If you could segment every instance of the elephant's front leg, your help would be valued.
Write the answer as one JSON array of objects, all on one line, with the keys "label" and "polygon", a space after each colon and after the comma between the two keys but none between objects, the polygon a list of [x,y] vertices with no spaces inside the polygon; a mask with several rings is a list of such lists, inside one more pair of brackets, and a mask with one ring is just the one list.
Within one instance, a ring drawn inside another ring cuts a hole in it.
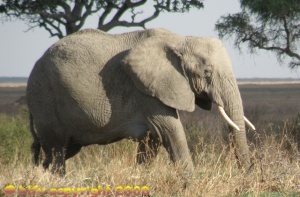
[{"label": "elephant's front leg", "polygon": [[194,176],[194,168],[192,160],[189,151],[184,130],[176,110],[174,110],[172,114],[162,115],[156,115],[151,118],[150,121],[152,128],[150,128],[154,130],[161,135],[163,145],[166,149],[175,165],[179,171],[179,173],[183,175],[183,179],[184,178],[188,180]]},{"label": "elephant's front leg", "polygon": [[158,136],[155,134],[149,132],[147,136],[142,140],[139,142],[137,154],[137,162],[138,164],[149,163],[153,161],[153,159],[155,159],[158,153],[161,143]]}]

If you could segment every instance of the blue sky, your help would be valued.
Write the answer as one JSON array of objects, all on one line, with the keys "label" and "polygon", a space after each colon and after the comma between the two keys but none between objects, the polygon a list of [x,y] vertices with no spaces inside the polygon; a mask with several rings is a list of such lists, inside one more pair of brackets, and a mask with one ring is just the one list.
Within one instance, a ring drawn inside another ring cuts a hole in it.
[{"label": "blue sky", "polygon": [[[2,23],[0,25],[0,76],[29,76],[31,70],[35,62],[41,57],[45,50],[58,40],[57,38],[51,38],[46,30],[42,29],[35,29],[25,32],[28,28],[25,22],[16,20],[15,21]],[[160,17],[146,25],[147,28],[151,28],[160,27],[168,29],[178,34],[185,35],[189,35],[203,37],[218,37],[216,31],[214,31],[214,25],[221,15],[240,11],[238,0],[204,0],[205,9],[199,10],[192,10],[188,13],[182,14],[178,14],[162,13]],[[233,47],[233,40],[222,40],[231,58],[234,72],[237,78],[251,78],[255,77],[268,78],[300,78],[300,69],[292,71],[286,66],[286,62],[281,65],[277,62],[275,55],[271,52],[259,51],[255,54],[250,54],[246,47],[243,48],[241,53]],[[84,28],[96,28],[97,22],[97,15],[86,22]],[[114,33],[121,33],[135,30],[140,28],[116,28],[109,32]],[[149,7],[144,10],[144,14],[148,14],[146,10],[152,9]]]}]

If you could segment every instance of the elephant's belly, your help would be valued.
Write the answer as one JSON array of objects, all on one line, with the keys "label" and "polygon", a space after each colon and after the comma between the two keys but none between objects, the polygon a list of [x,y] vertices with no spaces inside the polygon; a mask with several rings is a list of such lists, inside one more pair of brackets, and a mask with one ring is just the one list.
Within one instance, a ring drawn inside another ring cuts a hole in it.
[{"label": "elephant's belly", "polygon": [[137,141],[141,140],[146,137],[148,129],[147,125],[143,122],[129,121],[126,122],[114,123],[109,124],[103,128],[99,128],[96,130],[91,130],[79,131],[79,129],[76,133],[78,134],[72,137],[72,142],[78,144],[85,145],[96,144],[100,144],[102,145],[107,144],[118,141],[122,139],[131,139]]}]

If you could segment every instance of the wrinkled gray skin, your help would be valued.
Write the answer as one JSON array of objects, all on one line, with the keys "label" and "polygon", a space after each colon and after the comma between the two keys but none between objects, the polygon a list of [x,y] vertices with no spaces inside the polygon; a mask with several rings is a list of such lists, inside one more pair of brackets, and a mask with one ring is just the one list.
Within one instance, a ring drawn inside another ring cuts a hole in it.
[{"label": "wrinkled gray skin", "polygon": [[[43,165],[46,169],[53,162],[52,171],[63,175],[65,171],[65,161],[79,152],[82,146],[93,144],[106,144],[129,138],[139,142],[137,158],[138,163],[149,162],[154,159],[161,144],[169,153],[171,159],[176,165],[184,177],[192,177],[194,168],[187,144],[185,133],[177,110],[194,111],[195,103],[202,108],[207,110],[211,109],[212,102],[222,106],[231,119],[236,123],[241,131],[233,130],[237,148],[237,154],[239,161],[246,170],[250,167],[249,151],[247,146],[241,97],[233,74],[229,58],[220,41],[216,39],[180,36],[163,29],[151,29],[116,35],[108,34],[98,30],[83,30],[62,39],[48,49],[45,53],[36,63],[29,78],[27,89],[28,104],[31,116],[31,129],[34,139],[32,147],[34,154],[34,160],[37,165],[41,146],[46,156]],[[36,132],[32,129],[35,124]]]}]

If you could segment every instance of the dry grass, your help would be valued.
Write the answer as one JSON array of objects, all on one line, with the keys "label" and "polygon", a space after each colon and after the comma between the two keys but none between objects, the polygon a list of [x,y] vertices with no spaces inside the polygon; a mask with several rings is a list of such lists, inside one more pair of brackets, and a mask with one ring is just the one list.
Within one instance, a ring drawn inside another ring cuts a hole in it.
[{"label": "dry grass", "polygon": [[[248,174],[242,174],[236,164],[235,157],[232,150],[223,138],[216,138],[212,141],[202,137],[195,138],[196,148],[192,149],[192,153],[195,166],[195,178],[191,180],[187,189],[182,189],[182,184],[173,164],[169,160],[166,151],[162,149],[156,159],[152,164],[144,166],[135,165],[136,143],[127,140],[105,146],[98,146],[96,145],[84,148],[80,153],[73,158],[67,161],[67,174],[63,179],[43,170],[41,166],[33,168],[27,144],[19,155],[16,151],[12,156],[12,160],[8,163],[3,161],[0,168],[0,187],[4,195],[4,187],[11,184],[17,187],[21,185],[24,187],[37,185],[41,188],[51,189],[52,188],[80,188],[84,187],[97,188],[99,184],[102,188],[108,186],[114,191],[117,186],[149,186],[151,196],[275,196],[295,196],[300,195],[300,175],[299,154],[296,143],[292,143],[287,131],[283,130],[284,134],[280,140],[274,135],[257,137],[257,141],[260,141],[259,146],[252,145],[252,157],[255,164],[252,172]],[[290,141],[290,146],[288,150],[285,146],[286,141]],[[197,132],[201,134],[203,132],[194,130],[191,133]]]},{"label": "dry grass", "polygon": [[[288,94],[282,85],[276,87],[264,86],[255,87],[250,85],[241,88],[246,115],[258,127],[257,132],[247,131],[252,159],[254,163],[253,169],[249,174],[244,174],[238,169],[226,128],[223,121],[215,111],[211,112],[197,111],[191,114],[181,113],[181,117],[186,127],[186,132],[195,168],[195,178],[190,181],[187,188],[183,189],[181,180],[174,166],[169,159],[165,150],[161,149],[159,154],[155,161],[149,165],[140,166],[135,164],[136,148],[136,143],[126,140],[105,146],[94,145],[85,148],[77,155],[67,161],[67,175],[63,178],[58,177],[39,167],[32,167],[30,149],[31,138],[29,133],[27,116],[24,110],[16,116],[11,117],[0,115],[0,196],[4,196],[4,188],[8,185],[21,186],[37,185],[41,188],[49,189],[54,188],[96,188],[100,186],[104,187],[109,186],[115,192],[117,186],[148,186],[150,190],[150,196],[300,196],[300,165],[299,144],[300,129],[299,102],[296,98],[300,95],[299,89],[300,85],[296,87],[290,87]],[[116,195],[113,191],[112,196]]]}]

